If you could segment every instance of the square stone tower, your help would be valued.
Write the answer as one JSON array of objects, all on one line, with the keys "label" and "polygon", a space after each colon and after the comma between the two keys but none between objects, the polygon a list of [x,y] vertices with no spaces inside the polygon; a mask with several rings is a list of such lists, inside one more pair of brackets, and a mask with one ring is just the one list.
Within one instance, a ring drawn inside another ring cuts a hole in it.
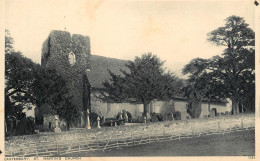
[{"label": "square stone tower", "polygon": [[72,97],[72,103],[78,107],[82,112],[83,118],[77,126],[84,126],[85,120],[85,112],[88,108],[90,111],[90,86],[87,78],[86,73],[90,68],[90,39],[88,36],[84,36],[76,34],[71,35],[68,31],[64,31],[52,30],[48,37],[44,42],[42,48],[42,53],[41,66],[48,68],[55,69],[59,75],[61,75],[66,81],[69,89],[69,93]]}]

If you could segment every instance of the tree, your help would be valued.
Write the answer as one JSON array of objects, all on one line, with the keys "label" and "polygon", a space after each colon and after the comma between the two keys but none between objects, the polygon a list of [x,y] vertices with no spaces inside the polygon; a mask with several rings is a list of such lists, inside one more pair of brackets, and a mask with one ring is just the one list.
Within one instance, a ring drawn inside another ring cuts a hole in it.
[{"label": "tree", "polygon": [[106,92],[102,92],[102,98],[109,102],[124,102],[127,98],[128,97],[126,93],[123,91],[125,90],[124,86],[125,80],[122,76],[123,75],[117,75],[112,72],[109,69],[108,73],[109,72],[111,79],[110,77],[110,81],[105,81],[103,84],[107,92],[108,90],[109,94],[107,96]]},{"label": "tree", "polygon": [[[67,121],[69,126],[71,120],[78,117],[78,115],[74,115],[76,112],[70,112],[71,108],[67,108],[67,106],[74,107],[67,101],[71,101],[71,97],[67,96],[68,91],[65,80],[57,74],[55,70],[44,68],[25,57],[19,52],[12,52],[10,53],[6,53],[5,66],[5,77],[6,81],[5,92],[5,113],[6,117],[14,117],[19,119],[24,115],[23,110],[26,104],[30,104],[36,106],[36,115],[37,123],[41,123],[44,114],[58,114]],[[70,114],[67,116],[64,114]],[[66,117],[70,117],[69,119]]]},{"label": "tree", "polygon": [[[250,86],[254,86],[254,57],[255,49],[254,51],[255,38],[255,34],[253,30],[247,27],[250,26],[244,22],[246,21],[242,18],[237,16],[231,16],[226,19],[226,23],[224,27],[221,27],[213,31],[208,34],[209,38],[207,39],[214,44],[218,45],[227,46],[223,54],[223,58],[219,58],[214,61],[215,65],[219,70],[214,70],[215,74],[228,86],[228,91],[226,91],[226,96],[231,98],[232,102],[232,110],[234,114],[239,113],[238,104],[243,102],[242,94],[246,90],[242,87],[246,84],[249,84]],[[250,77],[246,77],[247,74]]]},{"label": "tree", "polygon": [[[214,44],[218,46],[225,46],[227,47],[224,51],[221,56],[215,56],[209,59],[195,59],[188,64],[182,72],[191,74],[189,78],[191,82],[194,82],[196,88],[206,97],[210,99],[215,98],[231,98],[232,102],[232,113],[234,114],[239,113],[239,106],[242,107],[252,108],[247,106],[252,104],[255,94],[254,90],[255,79],[254,68],[255,70],[254,60],[254,41],[255,35],[253,31],[248,26],[245,22],[243,18],[235,16],[231,16],[226,19],[226,23],[224,27],[220,27],[213,31],[208,34],[208,40]],[[252,88],[251,92],[248,88]],[[241,108],[240,110],[241,112],[243,108]]]},{"label": "tree", "polygon": [[23,110],[26,104],[33,102],[34,98],[32,87],[32,83],[34,80],[34,74],[33,72],[34,64],[30,59],[23,57],[23,55],[19,52],[13,52],[9,53],[5,53],[5,101],[6,117],[11,116],[17,116],[22,114],[22,110]]},{"label": "tree", "polygon": [[121,70],[122,75],[116,75],[110,72],[111,77],[110,82],[108,81],[104,82],[104,85],[108,94],[106,97],[112,100],[117,101],[121,101],[134,102],[143,103],[144,111],[143,115],[147,117],[148,110],[148,106],[151,101],[155,99],[165,99],[173,97],[174,91],[173,87],[176,82],[176,78],[171,72],[166,72],[163,66],[163,62],[156,56],[149,53],[148,54],[144,54],[140,57],[136,57],[133,61],[129,61],[125,66],[129,69],[126,71]]},{"label": "tree", "polygon": [[[71,120],[78,118],[78,113],[77,115],[75,111],[71,112],[71,110],[75,110],[74,106],[70,103],[71,101],[71,96],[68,95],[68,91],[65,80],[57,74],[55,70],[45,68],[35,63],[30,59],[23,56],[22,52],[15,52],[12,47],[13,41],[8,30],[6,30],[5,43],[6,50],[5,51],[5,117],[14,117],[20,119],[24,115],[23,110],[26,106],[24,105],[28,104],[36,106],[36,119],[38,123],[42,122],[43,114],[57,114],[68,122],[68,126]],[[66,107],[69,106],[70,108]]]},{"label": "tree", "polygon": [[71,100],[71,97],[67,96],[69,95],[64,95],[62,100],[64,101],[60,102],[58,106],[54,106],[53,108],[57,113],[61,119],[65,120],[67,129],[69,129],[71,125],[72,122],[77,120],[80,119],[80,114],[78,108],[74,105],[73,104]]},{"label": "tree", "polygon": [[201,114],[201,106],[202,98],[199,92],[193,89],[189,89],[191,90],[187,91],[186,96],[188,99],[188,104],[187,113],[193,118],[199,118]]},{"label": "tree", "polygon": [[51,114],[52,115],[57,115],[66,122],[68,129],[70,126],[72,121],[76,120],[79,116],[79,111],[76,107],[72,102],[72,98],[69,94],[68,90],[67,83],[62,77],[63,76],[58,75],[54,69],[51,69],[40,67],[36,70],[35,80],[33,84],[34,92],[36,98],[35,102],[37,106],[37,117],[40,121],[44,114],[45,115]]},{"label": "tree", "polygon": [[226,98],[223,94],[223,83],[216,78],[214,74],[207,69],[210,64],[210,60],[208,59],[195,58],[188,64],[183,68],[182,73],[185,74],[190,74],[185,87],[183,88],[184,96],[188,98],[189,105],[187,111],[190,115],[192,117],[198,117],[200,116],[201,108],[201,103],[202,99],[207,100],[208,102],[208,108],[210,111],[210,102],[213,100],[220,100]]},{"label": "tree", "polygon": [[14,41],[13,38],[12,38],[10,33],[9,30],[6,29],[5,32],[5,53],[12,53],[10,52],[14,51],[13,46]]}]

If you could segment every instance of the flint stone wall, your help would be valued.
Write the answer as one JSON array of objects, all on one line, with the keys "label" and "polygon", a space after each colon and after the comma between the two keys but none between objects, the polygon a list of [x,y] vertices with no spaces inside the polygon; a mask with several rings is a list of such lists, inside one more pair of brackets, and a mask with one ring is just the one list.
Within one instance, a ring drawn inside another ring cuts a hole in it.
[{"label": "flint stone wall", "polygon": [[[89,109],[88,94],[89,86],[88,82],[86,78],[85,71],[90,68],[90,37],[75,34],[71,35],[69,32],[63,31],[58,31],[56,30],[51,32],[50,34],[43,44],[42,49],[42,57],[41,62],[42,66],[47,68],[56,69],[57,73],[60,75],[68,82],[67,85],[69,89],[69,92],[72,97],[72,103],[78,107],[82,112],[87,106]],[[69,64],[69,53],[73,52],[75,56],[76,61],[74,65]]]}]

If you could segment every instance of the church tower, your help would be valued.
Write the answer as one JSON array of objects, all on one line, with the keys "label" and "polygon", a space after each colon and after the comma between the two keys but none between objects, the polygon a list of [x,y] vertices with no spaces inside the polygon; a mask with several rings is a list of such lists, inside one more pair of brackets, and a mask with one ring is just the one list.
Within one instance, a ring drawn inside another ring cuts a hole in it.
[{"label": "church tower", "polygon": [[42,48],[42,52],[41,65],[44,67],[53,69],[66,80],[69,89],[69,93],[72,97],[72,103],[77,106],[77,108],[81,110],[83,115],[83,120],[75,126],[84,126],[85,120],[84,116],[86,115],[85,112],[88,108],[90,111],[90,86],[87,78],[86,73],[90,68],[90,39],[89,37],[76,34],[71,35],[68,31],[63,31],[53,30],[43,44]]}]

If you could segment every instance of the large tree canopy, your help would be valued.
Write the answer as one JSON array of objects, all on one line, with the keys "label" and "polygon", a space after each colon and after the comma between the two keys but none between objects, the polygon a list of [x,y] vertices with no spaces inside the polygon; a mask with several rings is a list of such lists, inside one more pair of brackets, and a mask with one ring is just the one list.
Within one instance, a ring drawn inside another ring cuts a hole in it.
[{"label": "large tree canopy", "polygon": [[213,31],[208,34],[208,40],[214,44],[219,45],[225,46],[227,47],[224,51],[221,56],[215,56],[209,59],[202,59],[198,58],[193,60],[183,68],[183,74],[189,74],[189,81],[195,89],[200,91],[203,95],[205,97],[210,99],[215,98],[230,98],[232,101],[232,112],[235,114],[239,112],[239,104],[240,106],[240,112],[244,108],[250,110],[254,110],[255,84],[255,63],[255,54],[254,43],[255,35],[252,29],[248,28],[248,24],[246,24],[243,18],[235,16],[231,16],[226,19],[226,23],[224,27],[220,27]]},{"label": "large tree canopy", "polygon": [[32,83],[34,80],[34,74],[33,72],[34,64],[31,60],[24,57],[23,57],[21,53],[17,52],[11,52],[10,54],[8,53],[5,54],[5,107],[6,111],[5,113],[6,117],[16,117],[22,114],[23,107],[27,107],[25,105],[29,103],[33,103],[35,99],[33,91]]},{"label": "large tree canopy", "polygon": [[152,100],[157,99],[164,99],[173,97],[174,91],[174,85],[177,83],[176,78],[172,73],[166,72],[163,66],[163,62],[156,56],[150,53],[144,54],[140,57],[136,57],[133,61],[129,61],[126,65],[127,69],[128,68],[127,72],[122,70],[122,75],[117,75],[111,72],[110,71],[111,78],[109,81],[103,82],[107,92],[106,98],[113,101],[120,102],[124,101],[131,102],[136,102],[143,103],[144,107],[144,115],[147,116],[148,110],[148,105]]},{"label": "large tree canopy", "polygon": [[15,52],[13,48],[13,45],[14,41],[9,31],[5,29],[5,118],[16,118],[20,119],[25,116],[23,112],[22,112],[26,104],[33,102],[34,99],[32,87],[32,83],[34,79],[33,72],[34,64],[30,59],[26,58],[19,52]]},{"label": "large tree canopy", "polygon": [[15,52],[12,47],[13,41],[8,30],[6,30],[5,43],[6,50],[5,51],[5,117],[8,118],[12,117],[19,119],[24,116],[23,109],[27,107],[29,108],[36,105],[36,113],[37,117],[41,117],[45,114],[57,114],[69,124],[73,120],[79,116],[79,112],[71,102],[71,96],[68,95],[68,90],[66,86],[66,82],[57,74],[55,70],[53,70],[41,67],[39,64],[34,63],[31,59],[24,57],[21,52]]}]

